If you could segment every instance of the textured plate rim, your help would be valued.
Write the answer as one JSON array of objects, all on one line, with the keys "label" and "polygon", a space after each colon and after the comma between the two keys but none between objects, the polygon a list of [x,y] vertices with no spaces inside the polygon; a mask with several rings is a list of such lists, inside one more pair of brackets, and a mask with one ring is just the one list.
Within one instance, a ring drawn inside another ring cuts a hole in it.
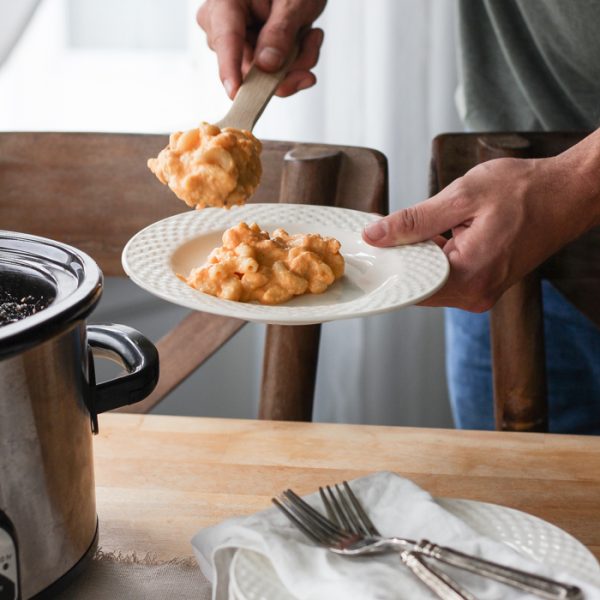
[{"label": "textured plate rim", "polygon": [[[121,263],[128,277],[141,288],[162,299],[189,309],[260,323],[298,325],[320,323],[337,320],[362,317],[390,312],[419,302],[437,292],[446,282],[449,276],[450,266],[444,253],[434,242],[428,241],[397,248],[401,251],[411,248],[423,247],[434,253],[438,262],[435,266],[443,269],[436,282],[420,294],[413,296],[407,301],[376,307],[352,308],[354,300],[343,303],[350,306],[339,309],[340,305],[289,306],[284,304],[272,307],[241,303],[219,299],[194,291],[200,296],[189,299],[184,296],[175,296],[149,284],[141,277],[131,263],[131,255],[138,245],[145,243],[154,230],[175,223],[183,226],[197,218],[200,212],[223,220],[239,222],[247,210],[251,213],[263,210],[291,210],[309,213],[316,211],[321,215],[331,216],[330,226],[343,229],[333,215],[339,216],[343,213],[365,224],[378,219],[377,215],[346,208],[314,205],[273,204],[249,204],[228,210],[211,208],[200,211],[188,211],[167,217],[143,228],[128,240],[122,252]],[[165,256],[157,257],[155,267],[166,277],[174,276],[169,263],[171,255],[180,247],[198,236],[222,231],[225,224],[204,228],[202,221],[198,220],[191,229],[192,234],[185,237],[183,233],[165,243]],[[375,290],[357,299],[361,300],[382,292]],[[337,312],[332,312],[331,306],[337,306]],[[236,218],[236,213],[243,214]]]},{"label": "textured plate rim", "polygon": [[[569,540],[570,543],[577,547],[590,558],[590,564],[594,563],[596,571],[594,578],[578,576],[595,585],[599,585],[600,579],[600,565],[596,558],[586,546],[576,538],[561,528],[539,517],[523,511],[494,503],[466,499],[441,497],[435,499],[436,503],[452,513],[452,505],[455,509],[461,506],[483,506],[489,509],[499,510],[514,515],[519,519],[523,519],[549,530]],[[252,600],[243,594],[243,589],[235,577],[235,569],[240,556],[246,552],[242,549],[237,549],[230,565],[230,584],[235,591],[237,600]],[[295,600],[294,596],[288,591],[277,577],[276,585],[282,586],[278,593],[277,600]],[[516,547],[505,541],[501,541],[522,555],[539,562],[543,562],[537,557],[530,554],[522,548]],[[564,570],[570,572],[569,565]]]}]

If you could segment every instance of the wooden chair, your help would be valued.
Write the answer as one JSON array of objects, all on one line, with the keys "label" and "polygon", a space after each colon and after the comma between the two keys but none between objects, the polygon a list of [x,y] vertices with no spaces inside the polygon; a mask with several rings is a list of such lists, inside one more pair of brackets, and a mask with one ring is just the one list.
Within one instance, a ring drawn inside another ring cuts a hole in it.
[{"label": "wooden chair", "polygon": [[[164,135],[144,135],[89,133],[0,133],[0,226],[4,229],[30,233],[68,243],[86,252],[95,259],[106,276],[124,276],[120,261],[121,252],[128,239],[143,227],[163,218],[189,209],[149,172],[145,162],[167,144]],[[265,141],[262,156],[263,180],[252,202],[279,202],[330,205],[386,214],[388,209],[387,164],[382,153],[366,148]],[[267,330],[259,417],[266,419],[311,420],[320,331],[320,325],[294,327],[269,326]],[[214,353],[244,325],[243,321],[197,312],[192,312],[157,343],[161,364],[161,374],[157,388],[149,398],[126,409],[130,412],[147,412]],[[186,338],[185,348],[179,343]]]},{"label": "wooden chair", "polygon": [[[540,279],[547,278],[570,301],[595,324],[600,326],[600,228],[596,228],[561,250],[504,294],[491,311],[490,325],[491,331],[495,417],[497,429],[523,431],[547,431],[548,417]],[[433,142],[429,192],[433,195],[480,162],[499,157],[545,157],[558,154],[582,139],[586,133],[493,133],[447,134],[436,137]]]}]

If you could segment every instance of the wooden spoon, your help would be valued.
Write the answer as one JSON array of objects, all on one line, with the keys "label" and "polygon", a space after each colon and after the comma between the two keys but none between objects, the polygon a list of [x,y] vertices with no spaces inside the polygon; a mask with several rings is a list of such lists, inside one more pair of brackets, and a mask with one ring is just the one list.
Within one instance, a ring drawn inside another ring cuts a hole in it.
[{"label": "wooden spoon", "polygon": [[289,68],[298,54],[300,44],[296,43],[284,64],[278,71],[270,73],[262,71],[255,65],[251,67],[238,91],[230,108],[226,115],[219,121],[215,125],[222,129],[228,127],[251,131],[280,83],[288,73]]}]

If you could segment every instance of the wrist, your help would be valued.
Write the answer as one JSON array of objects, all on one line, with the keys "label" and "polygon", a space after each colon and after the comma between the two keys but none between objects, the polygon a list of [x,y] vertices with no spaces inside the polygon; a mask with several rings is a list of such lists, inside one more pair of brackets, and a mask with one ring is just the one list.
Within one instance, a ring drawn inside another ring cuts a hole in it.
[{"label": "wrist", "polygon": [[559,183],[562,188],[566,200],[580,211],[584,231],[600,225],[600,129],[574,146],[557,156],[546,159],[549,167],[556,176]]}]

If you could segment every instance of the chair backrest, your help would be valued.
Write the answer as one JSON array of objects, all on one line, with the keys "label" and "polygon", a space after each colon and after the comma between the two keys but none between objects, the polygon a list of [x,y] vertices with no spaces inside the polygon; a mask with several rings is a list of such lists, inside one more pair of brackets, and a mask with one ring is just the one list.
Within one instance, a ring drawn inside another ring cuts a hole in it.
[{"label": "chair backrest", "polygon": [[[561,250],[532,273],[506,291],[491,311],[490,319],[496,428],[504,430],[531,431],[546,431],[548,426],[548,411],[540,278],[549,279],[559,291],[591,320],[600,325],[600,228],[596,228]],[[558,154],[582,139],[586,133],[552,132],[529,132],[525,133],[492,133],[446,134],[436,137],[433,142],[430,176],[430,194],[435,194],[480,162],[499,157],[546,157]]]},{"label": "chair backrest", "polygon": [[[123,276],[120,254],[127,240],[145,226],[163,218],[189,209],[148,171],[146,161],[167,144],[167,137],[163,135],[92,133],[0,133],[0,228],[30,233],[68,243],[92,255],[106,276]],[[262,155],[263,179],[251,202],[279,202],[331,205],[384,214],[388,211],[387,165],[385,157],[375,150],[356,147],[265,141]],[[260,417],[272,419],[310,420],[318,354],[320,326],[268,326],[265,352]],[[158,343],[161,363],[161,376],[157,388],[149,398],[126,409],[131,412],[147,412],[188,376],[244,325],[242,321],[193,311]],[[184,349],[180,339],[189,340]]]}]

